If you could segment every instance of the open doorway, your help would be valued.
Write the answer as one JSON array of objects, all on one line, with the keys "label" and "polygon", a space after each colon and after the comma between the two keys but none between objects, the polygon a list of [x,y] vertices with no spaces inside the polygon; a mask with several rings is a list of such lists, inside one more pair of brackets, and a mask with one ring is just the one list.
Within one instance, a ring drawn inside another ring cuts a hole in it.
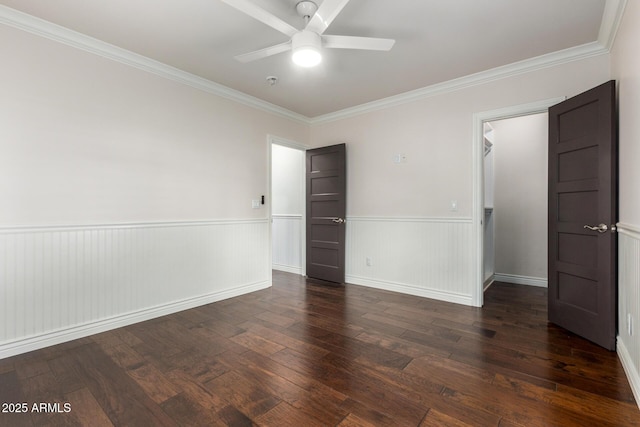
[{"label": "open doorway", "polygon": [[548,153],[548,113],[544,112],[485,122],[483,126],[484,142],[484,274],[484,290],[494,281],[547,287],[547,257]]},{"label": "open doorway", "polygon": [[304,183],[305,165],[305,147],[293,142],[274,137],[269,138],[271,181],[271,201],[272,269],[301,275],[305,275],[305,195]]},{"label": "open doorway", "polygon": [[485,192],[484,184],[485,158],[485,145],[484,141],[485,123],[512,118],[547,112],[548,108],[564,100],[564,98],[554,98],[526,104],[477,113],[473,114],[473,172],[474,178],[473,201],[473,217],[475,242],[474,246],[475,260],[475,271],[476,283],[473,294],[473,305],[480,307],[483,305],[483,295],[486,281],[485,274],[485,252],[484,248],[485,240],[485,202],[484,198]]}]

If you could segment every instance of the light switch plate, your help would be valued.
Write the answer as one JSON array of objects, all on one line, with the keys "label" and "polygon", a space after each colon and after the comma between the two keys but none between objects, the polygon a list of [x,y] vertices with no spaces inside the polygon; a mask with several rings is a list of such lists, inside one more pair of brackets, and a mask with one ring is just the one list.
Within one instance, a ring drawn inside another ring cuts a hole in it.
[{"label": "light switch plate", "polygon": [[260,200],[252,200],[252,209],[259,209],[260,207]]},{"label": "light switch plate", "polygon": [[394,163],[398,164],[403,163],[407,163],[407,155],[403,153],[398,153],[400,154],[395,154],[393,157]]}]

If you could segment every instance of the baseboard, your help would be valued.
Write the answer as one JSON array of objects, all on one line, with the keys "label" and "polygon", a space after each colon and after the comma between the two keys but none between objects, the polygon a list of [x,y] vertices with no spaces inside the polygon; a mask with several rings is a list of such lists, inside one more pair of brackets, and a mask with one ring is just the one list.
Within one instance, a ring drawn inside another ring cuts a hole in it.
[{"label": "baseboard", "polygon": [[640,408],[640,372],[636,369],[633,361],[623,341],[618,336],[617,343],[617,353],[629,382],[638,407]]},{"label": "baseboard", "polygon": [[302,268],[300,267],[290,266],[278,264],[272,264],[272,269],[276,270],[295,274],[300,275],[302,275]]},{"label": "baseboard", "polygon": [[0,344],[0,359],[5,358],[55,345],[144,321],[234,297],[268,288],[272,285],[271,280],[241,286],[223,291],[186,299],[105,319],[89,323],[58,330],[6,343]]},{"label": "baseboard", "polygon": [[546,278],[542,278],[526,276],[515,275],[507,274],[495,273],[493,277],[494,281],[505,282],[515,284],[531,286],[540,287],[548,287],[548,282]]},{"label": "baseboard", "polygon": [[483,284],[483,292],[486,292],[496,280],[494,275],[492,274],[491,276],[486,279],[485,280]]},{"label": "baseboard", "polygon": [[349,284],[361,285],[373,288],[402,293],[422,297],[448,302],[469,306],[473,306],[473,300],[471,295],[467,295],[436,290],[425,289],[394,282],[375,280],[351,275],[347,275],[344,280]]}]

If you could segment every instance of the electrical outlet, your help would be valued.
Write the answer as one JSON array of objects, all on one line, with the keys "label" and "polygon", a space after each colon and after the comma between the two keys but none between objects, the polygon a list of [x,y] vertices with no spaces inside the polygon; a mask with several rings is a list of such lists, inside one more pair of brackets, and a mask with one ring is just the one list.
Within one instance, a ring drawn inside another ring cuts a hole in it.
[{"label": "electrical outlet", "polygon": [[372,261],[370,257],[366,257],[366,266],[372,266]]}]

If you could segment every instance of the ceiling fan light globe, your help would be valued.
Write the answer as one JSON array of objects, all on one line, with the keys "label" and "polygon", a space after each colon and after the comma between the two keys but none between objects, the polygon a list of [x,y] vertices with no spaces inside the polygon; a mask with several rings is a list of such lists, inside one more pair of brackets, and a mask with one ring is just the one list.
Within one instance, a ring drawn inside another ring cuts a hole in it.
[{"label": "ceiling fan light globe", "polygon": [[316,49],[312,47],[302,47],[293,51],[292,58],[293,62],[297,65],[303,67],[313,67],[317,65],[321,62],[322,58],[320,52]]},{"label": "ceiling fan light globe", "polygon": [[321,37],[316,33],[304,30],[292,36],[292,61],[296,64],[303,67],[312,67],[317,65],[322,61],[321,49]]}]

